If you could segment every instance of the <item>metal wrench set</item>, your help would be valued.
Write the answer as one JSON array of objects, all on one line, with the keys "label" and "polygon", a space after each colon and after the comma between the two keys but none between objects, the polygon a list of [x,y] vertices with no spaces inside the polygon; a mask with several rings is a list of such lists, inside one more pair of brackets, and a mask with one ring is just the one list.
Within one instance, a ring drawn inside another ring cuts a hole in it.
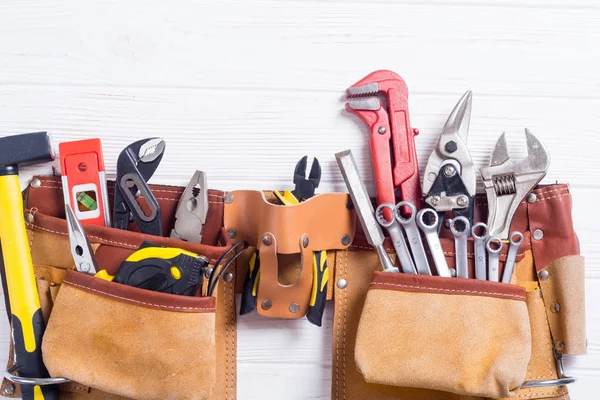
[{"label": "metal wrench set", "polygon": [[[430,275],[510,282],[519,246],[524,240],[523,233],[516,231],[509,233],[511,221],[519,204],[544,177],[549,165],[549,155],[541,141],[525,128],[528,157],[517,162],[509,156],[504,133],[497,141],[492,152],[489,165],[479,170],[488,200],[488,212],[487,223],[474,221],[476,182],[477,173],[467,146],[473,94],[469,90],[462,96],[450,114],[426,165],[421,187],[414,140],[419,131],[410,126],[408,107],[408,91],[404,80],[394,72],[381,70],[371,73],[346,90],[346,109],[360,118],[368,127],[377,207],[375,211],[368,200],[368,194],[359,178],[350,151],[339,153],[336,156],[369,242],[377,248],[384,271]],[[449,268],[438,235],[444,225],[455,236],[455,268]],[[395,251],[398,269],[383,249],[383,235],[381,227],[386,229]],[[468,258],[468,244],[471,240],[474,248],[475,274],[470,276]],[[506,242],[509,247],[503,275],[499,276],[501,250]],[[421,235],[426,239],[434,269],[430,265]]]}]

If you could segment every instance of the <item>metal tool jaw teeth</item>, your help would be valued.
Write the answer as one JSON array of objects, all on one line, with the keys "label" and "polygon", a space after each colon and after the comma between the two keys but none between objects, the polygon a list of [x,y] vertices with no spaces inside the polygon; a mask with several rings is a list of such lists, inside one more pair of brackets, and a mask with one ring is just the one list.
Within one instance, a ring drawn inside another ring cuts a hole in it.
[{"label": "metal tool jaw teeth", "polygon": [[153,138],[148,140],[140,146],[140,149],[138,154],[141,161],[146,163],[151,162],[155,160],[163,154],[165,147],[165,141],[160,138]]},{"label": "metal tool jaw teeth", "polygon": [[379,92],[379,84],[376,82],[363,85],[348,88],[346,91],[346,94],[348,98],[364,97],[377,95]]},{"label": "metal tool jaw teeth", "polygon": [[294,173],[294,183],[298,183],[306,180],[310,181],[314,188],[316,188],[319,186],[321,177],[321,169],[320,164],[317,158],[314,158],[311,167],[308,177],[306,175],[308,159],[308,156],[304,156],[297,164]]},{"label": "metal tool jaw teeth", "polygon": [[375,111],[379,110],[382,106],[381,100],[376,97],[366,97],[364,98],[351,99],[346,103],[349,109],[356,110],[368,110]]}]

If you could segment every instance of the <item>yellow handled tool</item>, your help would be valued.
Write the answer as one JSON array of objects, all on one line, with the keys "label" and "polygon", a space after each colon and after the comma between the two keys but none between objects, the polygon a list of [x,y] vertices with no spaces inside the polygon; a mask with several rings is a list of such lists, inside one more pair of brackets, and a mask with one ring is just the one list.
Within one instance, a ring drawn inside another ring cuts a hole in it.
[{"label": "yellow handled tool", "polygon": [[[45,378],[49,376],[42,360],[41,343],[45,326],[41,311],[40,304],[23,214],[23,204],[18,175],[18,166],[48,162],[54,159],[49,136],[43,132],[0,138],[0,238],[4,260],[8,294],[10,303],[17,369],[19,376],[34,378]],[[22,398],[27,400],[58,399],[58,390],[55,386],[21,385]]]}]

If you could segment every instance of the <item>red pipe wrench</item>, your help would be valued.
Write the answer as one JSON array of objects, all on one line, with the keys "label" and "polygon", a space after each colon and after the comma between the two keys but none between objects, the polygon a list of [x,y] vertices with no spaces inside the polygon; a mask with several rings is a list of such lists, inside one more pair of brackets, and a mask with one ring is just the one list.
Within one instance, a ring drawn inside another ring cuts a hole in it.
[{"label": "red pipe wrench", "polygon": [[[408,107],[408,91],[406,83],[398,74],[387,70],[378,70],[360,80],[346,90],[347,103],[346,110],[356,115],[369,126],[370,134],[370,144],[373,170],[377,193],[377,204],[389,203],[396,204],[396,189],[399,189],[400,200],[412,202],[419,210],[422,206],[422,197],[414,138],[420,132],[410,127]],[[385,98],[385,105],[381,98]]]}]

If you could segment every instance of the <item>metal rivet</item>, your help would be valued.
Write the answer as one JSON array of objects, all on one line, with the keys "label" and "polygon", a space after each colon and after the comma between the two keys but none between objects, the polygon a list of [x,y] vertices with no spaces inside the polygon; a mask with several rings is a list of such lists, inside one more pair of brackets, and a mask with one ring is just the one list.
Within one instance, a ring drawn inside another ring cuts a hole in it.
[{"label": "metal rivet", "polygon": [[229,273],[226,273],[224,277],[224,281],[227,283],[230,283],[233,279],[233,274],[231,272],[227,272]]},{"label": "metal rivet", "polygon": [[559,313],[561,308],[559,303],[555,302],[554,304],[553,302],[552,308],[552,312],[557,313]]},{"label": "metal rivet", "polygon": [[455,175],[456,173],[456,169],[451,165],[446,165],[448,166],[444,167],[443,172],[446,177],[451,177]]},{"label": "metal rivet", "polygon": [[36,178],[31,181],[31,187],[35,188],[39,188],[41,185],[41,180]]},{"label": "metal rivet", "polygon": [[349,235],[344,235],[342,238],[341,242],[343,246],[347,246],[351,243],[351,239]]},{"label": "metal rivet", "polygon": [[289,311],[292,313],[297,313],[300,309],[300,308],[299,304],[295,303],[292,303],[289,307]]},{"label": "metal rivet", "polygon": [[346,208],[349,210],[353,210],[354,208],[353,203],[351,199],[348,199],[347,203],[346,204]]},{"label": "metal rivet", "polygon": [[449,268],[450,273],[452,277],[456,277],[457,275],[456,269],[454,268]]},{"label": "metal rivet", "polygon": [[547,270],[541,270],[538,275],[540,280],[544,281],[548,279],[549,278],[549,274]]},{"label": "metal rivet", "polygon": [[224,200],[225,204],[231,204],[233,202],[234,198],[233,194],[229,193],[226,193],[224,196]]},{"label": "metal rivet", "polygon": [[537,200],[537,195],[534,193],[529,193],[526,198],[527,202],[530,203],[535,203]]},{"label": "metal rivet", "polygon": [[264,310],[269,310],[272,306],[272,305],[271,301],[267,299],[268,300],[263,300],[261,304],[261,308]]},{"label": "metal rivet", "polygon": [[433,206],[437,206],[440,202],[441,201],[441,197],[437,195],[435,195],[431,197],[431,203]]},{"label": "metal rivet", "polygon": [[207,268],[206,270],[205,268],[204,274],[205,278],[209,279],[211,274],[212,274],[213,269],[211,268]]},{"label": "metal rivet", "polygon": [[565,347],[563,342],[561,341],[557,341],[554,347],[557,352],[561,353],[563,352]]},{"label": "metal rivet", "polygon": [[233,239],[237,236],[237,230],[233,228],[231,228],[227,230],[227,233],[230,238]]},{"label": "metal rivet", "polygon": [[262,238],[262,243],[267,246],[270,246],[272,244],[272,240],[270,236],[268,235],[264,235]]},{"label": "metal rivet", "polygon": [[28,223],[34,223],[35,219],[34,215],[31,213],[26,213],[25,215],[25,219],[27,222]]},{"label": "metal rivet", "polygon": [[7,383],[4,389],[4,393],[8,395],[13,395],[15,392],[16,388],[14,384],[9,382],[10,383]]},{"label": "metal rivet", "polygon": [[537,229],[533,231],[533,238],[536,240],[541,240],[544,236],[543,230]]},{"label": "metal rivet", "polygon": [[347,281],[343,278],[342,278],[338,280],[336,284],[339,289],[345,289],[347,286]]},{"label": "metal rivet", "polygon": [[387,130],[384,126],[380,126],[378,129],[378,133],[383,135],[384,134],[388,131]]},{"label": "metal rivet", "polygon": [[308,247],[309,243],[309,238],[307,237],[305,237],[303,243],[304,248]]},{"label": "metal rivet", "polygon": [[457,200],[457,204],[461,207],[467,207],[469,203],[469,200],[467,196],[461,195],[463,196],[459,196]]},{"label": "metal rivet", "polygon": [[458,147],[456,142],[454,141],[450,141],[445,144],[445,150],[449,153],[453,153],[457,151]]}]

